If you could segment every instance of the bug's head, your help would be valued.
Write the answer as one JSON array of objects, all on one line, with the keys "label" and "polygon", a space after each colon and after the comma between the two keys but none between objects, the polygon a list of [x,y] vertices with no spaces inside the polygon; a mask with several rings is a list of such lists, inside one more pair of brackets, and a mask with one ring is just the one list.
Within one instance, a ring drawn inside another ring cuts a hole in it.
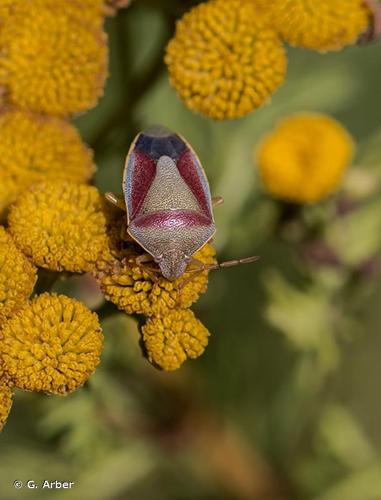
[{"label": "bug's head", "polygon": [[190,260],[190,257],[184,254],[185,253],[178,249],[170,249],[158,258],[157,262],[160,268],[162,275],[166,278],[172,280],[177,278],[182,275],[185,271],[188,264]]}]

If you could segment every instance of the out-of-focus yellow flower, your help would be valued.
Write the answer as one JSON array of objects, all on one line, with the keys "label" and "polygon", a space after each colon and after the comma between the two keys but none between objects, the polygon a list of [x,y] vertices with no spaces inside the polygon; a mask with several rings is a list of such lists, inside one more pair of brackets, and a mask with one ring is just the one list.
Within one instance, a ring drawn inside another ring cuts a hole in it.
[{"label": "out-of-focus yellow flower", "polygon": [[166,371],[172,371],[178,369],[187,358],[197,358],[203,353],[208,343],[209,332],[206,328],[200,321],[196,319],[192,311],[188,309],[171,311],[162,318],[154,317],[150,318],[142,328],[142,334],[149,361]]},{"label": "out-of-focus yellow flower", "polygon": [[8,384],[0,378],[0,432],[1,432],[5,424],[11,409],[12,405],[12,395],[13,397],[12,391]]},{"label": "out-of-focus yellow flower", "polygon": [[36,281],[36,269],[22,253],[17,248],[10,236],[3,227],[0,226],[0,324],[20,307],[24,304],[32,292]]},{"label": "out-of-focus yellow flower", "polygon": [[[121,232],[120,222],[112,225],[108,233],[108,250],[97,260],[94,274],[107,300],[111,301],[120,309],[130,314],[144,314],[148,316],[155,315],[159,316],[167,314],[172,308],[187,308],[198,299],[200,295],[206,291],[208,280],[208,271],[190,273],[186,272],[178,279],[171,281],[161,276],[159,272],[149,271],[150,267],[158,270],[157,265],[152,262],[138,266],[135,260],[145,252],[131,241],[124,243],[120,236]],[[200,251],[195,254],[195,258],[207,265],[215,264],[215,250],[210,244],[206,244]],[[188,269],[195,268],[192,263]],[[125,217],[121,222],[125,224]]]},{"label": "out-of-focus yellow flower", "polygon": [[267,8],[271,11],[271,22],[284,39],[291,45],[320,51],[322,52],[340,49],[345,46],[356,42],[361,34],[366,30],[370,21],[370,13],[362,0],[272,0]]},{"label": "out-of-focus yellow flower", "polygon": [[81,302],[65,296],[45,293],[34,299],[3,324],[0,334],[0,355],[3,361],[3,368],[5,373],[17,387],[23,389],[64,395],[73,391],[85,383],[98,365],[103,345],[103,336],[97,315],[85,307]]},{"label": "out-of-focus yellow flower", "polygon": [[264,18],[251,0],[210,0],[195,7],[185,15],[177,24],[175,35],[168,45],[165,60],[169,71],[170,81],[188,108],[215,119],[232,119],[244,116],[263,104],[283,82],[287,63],[284,49],[275,31],[268,27]]},{"label": "out-of-focus yellow flower", "polygon": [[75,17],[79,17],[80,20],[88,25],[91,25],[98,29],[102,28],[104,22],[105,8],[105,0],[66,0],[64,9],[71,11],[71,15]]},{"label": "out-of-focus yellow flower", "polygon": [[298,114],[282,120],[273,131],[264,138],[257,151],[257,164],[266,190],[274,196],[301,203],[311,203],[316,202],[329,194],[337,188],[346,169],[349,165],[354,155],[354,143],[349,133],[339,122],[328,116],[317,114]]},{"label": "out-of-focus yellow flower", "polygon": [[38,266],[52,270],[78,272],[91,271],[100,253],[106,247],[106,219],[103,198],[95,187],[67,182],[57,183],[47,183],[37,184],[23,195],[19,197],[10,210],[8,219],[10,232],[19,248]]},{"label": "out-of-focus yellow flower", "polygon": [[80,182],[85,182],[90,178],[95,170],[91,152],[83,143],[76,129],[67,122],[57,118],[44,116],[12,109],[8,109],[0,112],[0,213],[21,193],[33,183],[48,179],[61,180],[65,179]]},{"label": "out-of-focus yellow flower", "polygon": [[100,26],[88,19],[94,13],[86,14],[86,9],[75,8],[71,0],[25,0],[14,2],[11,8],[2,10],[0,37],[0,84],[3,88],[3,95],[5,99],[21,108],[58,115],[67,115],[84,111],[94,106],[103,91],[107,62],[107,49],[105,35]]}]

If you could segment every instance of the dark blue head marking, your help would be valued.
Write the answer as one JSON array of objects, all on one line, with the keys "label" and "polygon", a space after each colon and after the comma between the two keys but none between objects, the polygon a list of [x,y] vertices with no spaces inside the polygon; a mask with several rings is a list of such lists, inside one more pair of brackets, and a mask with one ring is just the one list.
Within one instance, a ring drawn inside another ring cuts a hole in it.
[{"label": "dark blue head marking", "polygon": [[176,161],[181,154],[187,147],[183,140],[176,134],[171,132],[168,130],[166,135],[163,133],[167,130],[160,127],[160,133],[156,134],[152,133],[157,129],[151,129],[146,132],[142,132],[139,136],[135,144],[135,149],[149,155],[153,160],[158,161],[163,156],[167,156]]}]

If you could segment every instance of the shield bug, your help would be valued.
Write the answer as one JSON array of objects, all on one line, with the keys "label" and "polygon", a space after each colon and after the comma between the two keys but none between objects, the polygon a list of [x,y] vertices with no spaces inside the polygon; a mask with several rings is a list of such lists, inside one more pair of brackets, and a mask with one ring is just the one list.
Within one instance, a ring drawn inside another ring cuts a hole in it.
[{"label": "shield bug", "polygon": [[138,257],[139,264],[152,260],[157,263],[163,276],[169,279],[175,279],[182,275],[192,260],[198,265],[197,271],[227,267],[239,264],[254,262],[257,257],[228,261],[211,266],[206,266],[192,257],[196,252],[212,239],[216,231],[212,207],[224,201],[219,197],[212,200],[206,175],[197,156],[189,144],[179,135],[161,126],[155,126],[138,134],[131,146],[126,159],[123,180],[124,201],[119,200],[113,193],[106,193],[107,200],[127,211],[127,233],[149,254]]}]

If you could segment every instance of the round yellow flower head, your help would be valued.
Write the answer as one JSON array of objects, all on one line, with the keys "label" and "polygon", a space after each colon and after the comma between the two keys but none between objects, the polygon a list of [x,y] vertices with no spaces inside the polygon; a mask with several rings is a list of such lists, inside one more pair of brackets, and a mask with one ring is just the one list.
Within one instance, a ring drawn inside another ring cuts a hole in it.
[{"label": "round yellow flower head", "polygon": [[36,269],[22,253],[17,248],[12,239],[2,226],[0,226],[0,324],[26,302],[33,290],[36,279]]},{"label": "round yellow flower head", "polygon": [[[198,299],[200,295],[206,291],[208,280],[208,271],[185,272],[183,276],[171,281],[162,276],[157,265],[152,262],[145,264],[138,265],[136,259],[146,252],[131,240],[126,242],[120,237],[122,226],[125,222],[125,217],[112,225],[108,233],[108,249],[104,253],[102,257],[97,260],[94,274],[107,300],[113,302],[119,309],[131,314],[144,314],[148,316],[154,315],[159,316],[167,314],[173,308],[187,308]],[[207,244],[193,256],[207,266],[215,263],[215,251],[211,244]],[[187,269],[198,269],[191,263]]]},{"label": "round yellow flower head", "polygon": [[13,394],[11,389],[5,381],[0,379],[0,433],[4,427],[12,406],[12,400]]},{"label": "round yellow flower head", "polygon": [[366,31],[370,21],[370,13],[362,0],[272,0],[269,4],[271,11],[271,20],[273,25],[279,33],[290,45],[323,52],[333,50],[338,50],[347,45],[355,43],[362,33]]},{"label": "round yellow flower head", "polygon": [[18,198],[10,210],[8,219],[9,229],[17,245],[37,266],[56,271],[84,272],[92,270],[99,255],[106,245],[106,218],[104,208],[103,198],[95,187],[67,182],[57,183],[47,183],[37,184],[27,192]]},{"label": "round yellow flower head", "polygon": [[103,344],[103,336],[97,315],[88,309],[78,301],[63,295],[44,293],[34,299],[22,308],[11,318],[5,322],[0,333],[0,355],[3,360],[3,368],[5,373],[13,382],[15,386],[21,389],[64,395],[73,391],[84,384],[94,371],[99,362]]},{"label": "round yellow flower head", "polygon": [[[94,26],[97,29],[101,29],[103,25],[104,21],[105,11],[105,0],[65,0],[65,9],[70,12],[71,15],[78,18],[83,23]],[[58,1],[62,3],[62,0]]]},{"label": "round yellow flower head", "polygon": [[81,112],[93,107],[102,93],[106,74],[107,58],[107,47],[105,41],[105,35],[99,24],[89,21],[86,9],[73,8],[73,2],[66,0],[24,0],[14,2],[12,8],[2,13],[0,36],[0,83],[7,100],[21,108],[50,114],[65,115]]},{"label": "round yellow flower head", "polygon": [[156,317],[150,318],[142,328],[143,339],[149,361],[155,365],[166,371],[172,371],[178,369],[187,358],[197,358],[203,353],[208,343],[209,332],[203,324],[196,318],[191,310],[187,309],[183,310],[172,310],[162,318]]},{"label": "round yellow flower head", "polygon": [[257,163],[263,183],[267,191],[273,196],[300,203],[313,203],[318,201],[334,191],[338,186],[346,169],[349,165],[354,155],[354,143],[349,133],[340,123],[328,116],[317,114],[298,114],[282,120],[273,131],[264,138],[257,151]]},{"label": "round yellow flower head", "polygon": [[171,83],[188,108],[215,119],[234,119],[246,115],[263,104],[284,81],[287,63],[284,49],[275,31],[268,26],[264,18],[251,0],[210,0],[195,7],[178,22],[175,35],[168,44],[165,60],[168,67]]},{"label": "round yellow flower head", "polygon": [[91,152],[83,143],[76,129],[69,123],[57,118],[44,116],[12,109],[7,109],[0,112],[0,212],[7,208],[9,203],[13,202],[19,193],[23,193],[32,183],[48,179],[62,180],[64,179],[82,182],[89,180],[95,170]]}]

